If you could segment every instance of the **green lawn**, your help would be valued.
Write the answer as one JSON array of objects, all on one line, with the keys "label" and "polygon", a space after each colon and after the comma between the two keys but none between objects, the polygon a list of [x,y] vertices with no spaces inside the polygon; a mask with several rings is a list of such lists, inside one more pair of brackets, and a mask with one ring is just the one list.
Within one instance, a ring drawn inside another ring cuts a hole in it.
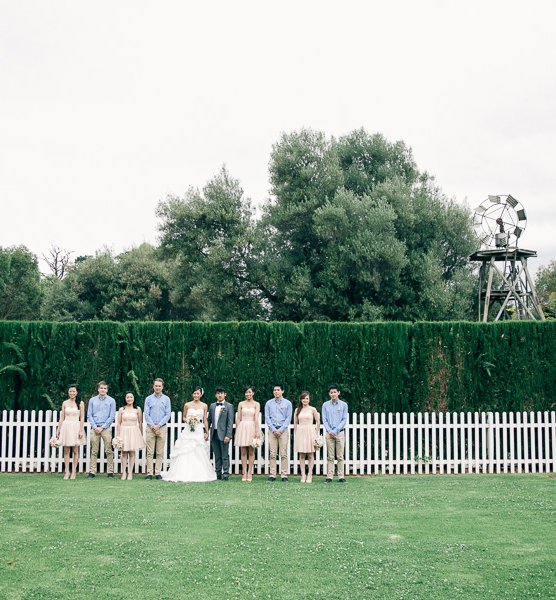
[{"label": "green lawn", "polygon": [[266,598],[270,599],[437,598],[556,598],[556,477],[551,475],[381,476],[348,479],[348,485],[325,485],[320,477],[308,486],[293,477],[288,484],[258,478],[249,485],[234,477],[229,481],[206,484],[173,484],[136,478],[132,483],[98,476],[93,480],[63,481],[60,475],[4,474],[0,476],[0,598],[19,599],[135,598],[172,599]]}]

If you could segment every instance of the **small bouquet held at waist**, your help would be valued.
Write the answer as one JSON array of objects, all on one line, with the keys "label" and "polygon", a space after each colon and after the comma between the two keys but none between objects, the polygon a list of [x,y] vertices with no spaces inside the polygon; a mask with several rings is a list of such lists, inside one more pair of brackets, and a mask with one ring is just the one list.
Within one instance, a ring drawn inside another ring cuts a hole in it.
[{"label": "small bouquet held at waist", "polygon": [[189,427],[191,432],[194,432],[196,428],[196,425],[200,423],[200,421],[198,417],[194,415],[191,415],[187,417],[186,422]]},{"label": "small bouquet held at waist", "polygon": [[52,436],[49,442],[50,447],[55,448],[61,447],[60,446],[60,441],[58,437],[56,436]]},{"label": "small bouquet held at waist", "polygon": [[321,448],[324,444],[324,437],[321,435],[319,435],[315,437],[314,442],[313,444],[315,448]]},{"label": "small bouquet held at waist", "polygon": [[117,436],[115,436],[112,441],[112,445],[114,449],[121,450],[123,447],[123,441],[121,437]]},{"label": "small bouquet held at waist", "polygon": [[255,449],[259,448],[263,445],[264,441],[264,435],[262,432],[260,433],[254,437],[251,443],[251,447]]}]

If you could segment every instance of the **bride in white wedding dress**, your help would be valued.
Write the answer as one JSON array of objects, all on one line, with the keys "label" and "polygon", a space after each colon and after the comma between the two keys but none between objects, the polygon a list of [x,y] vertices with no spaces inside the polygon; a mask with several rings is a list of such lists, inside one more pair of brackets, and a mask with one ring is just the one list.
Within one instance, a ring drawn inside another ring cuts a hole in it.
[{"label": "bride in white wedding dress", "polygon": [[216,474],[209,457],[208,429],[207,414],[208,406],[201,401],[202,393],[202,388],[195,388],[192,395],[193,400],[185,404],[183,412],[184,418],[184,428],[175,443],[170,455],[170,466],[168,470],[161,472],[162,480],[172,482],[206,482],[216,480]]}]

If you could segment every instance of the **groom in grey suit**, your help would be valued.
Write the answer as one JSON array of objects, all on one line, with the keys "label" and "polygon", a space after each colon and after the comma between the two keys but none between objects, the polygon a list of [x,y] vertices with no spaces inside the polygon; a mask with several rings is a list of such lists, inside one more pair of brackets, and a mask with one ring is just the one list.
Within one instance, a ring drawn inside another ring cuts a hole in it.
[{"label": "groom in grey suit", "polygon": [[229,480],[229,444],[231,440],[234,418],[234,408],[232,404],[226,401],[226,390],[222,387],[216,387],[216,401],[210,405],[208,413],[208,422],[211,438],[211,446],[215,460],[215,468],[217,479]]}]

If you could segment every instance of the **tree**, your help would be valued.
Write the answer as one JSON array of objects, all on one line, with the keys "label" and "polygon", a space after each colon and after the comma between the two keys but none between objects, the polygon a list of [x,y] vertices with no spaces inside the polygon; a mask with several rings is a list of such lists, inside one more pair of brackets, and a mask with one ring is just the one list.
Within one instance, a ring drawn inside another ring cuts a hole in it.
[{"label": "tree", "polygon": [[551,260],[547,266],[541,266],[538,271],[536,276],[535,287],[544,311],[546,317],[551,319],[556,318],[556,260]]},{"label": "tree", "polygon": [[400,296],[400,274],[408,262],[404,244],[396,236],[396,213],[388,203],[381,199],[377,201],[368,196],[359,198],[352,192],[342,189],[335,195],[334,199],[316,211],[313,220],[313,228],[323,248],[325,259],[316,274],[315,302],[323,316],[335,320],[373,320],[384,318],[390,307]]},{"label": "tree", "polygon": [[418,172],[410,151],[402,142],[390,143],[381,136],[359,130],[338,139],[327,140],[323,133],[304,130],[283,137],[273,148],[270,165],[273,199],[265,208],[260,238],[271,251],[259,256],[263,275],[255,278],[260,282],[266,279],[266,288],[272,292],[264,295],[272,318],[291,320],[316,319],[353,320],[385,318],[402,320],[471,318],[473,279],[467,256],[477,248],[468,211],[446,198],[427,174]]},{"label": "tree", "polygon": [[410,186],[418,181],[420,175],[412,155],[411,149],[400,141],[393,143],[389,142],[380,134],[370,135],[362,128],[339,138],[334,145],[343,177],[342,182],[343,186],[360,197],[366,195],[382,183],[397,179]]},{"label": "tree", "polygon": [[472,319],[473,291],[476,279],[467,257],[477,248],[468,210],[445,196],[432,177],[418,169],[410,149],[402,142],[390,142],[382,136],[359,129],[335,140],[321,132],[305,129],[283,135],[273,147],[269,165],[272,198],[265,204],[261,219],[256,221],[239,182],[224,168],[200,190],[191,187],[183,197],[169,196],[156,208],[160,220],[161,246],[157,249],[145,245],[118,256],[104,250],[91,257],[79,257],[60,274],[56,258],[53,276],[44,279],[43,319],[127,319],[244,320],[332,320],[339,321]]},{"label": "tree", "polygon": [[184,198],[170,196],[158,206],[157,214],[160,219],[161,246],[165,256],[173,261],[172,278],[173,288],[171,298],[176,316],[189,320],[239,320],[260,318],[263,312],[259,292],[251,280],[254,231],[250,204],[237,180],[233,179],[223,167],[218,175],[208,182],[202,191],[193,188],[189,189]]},{"label": "tree", "polygon": [[43,254],[42,256],[44,260],[48,265],[51,271],[52,275],[58,279],[63,279],[71,262],[71,256],[72,252],[67,251],[55,245],[53,245],[47,254]]},{"label": "tree", "polygon": [[162,320],[168,318],[170,310],[167,266],[159,256],[159,251],[147,243],[114,257],[109,250],[100,251],[93,257],[84,257],[69,268],[67,275],[62,281],[53,276],[44,280],[44,299],[41,315],[46,320],[87,320],[96,319],[121,321],[132,320]]},{"label": "tree", "polygon": [[0,320],[10,320],[30,320],[38,318],[41,300],[40,273],[36,256],[23,246],[4,248],[0,247]]}]

